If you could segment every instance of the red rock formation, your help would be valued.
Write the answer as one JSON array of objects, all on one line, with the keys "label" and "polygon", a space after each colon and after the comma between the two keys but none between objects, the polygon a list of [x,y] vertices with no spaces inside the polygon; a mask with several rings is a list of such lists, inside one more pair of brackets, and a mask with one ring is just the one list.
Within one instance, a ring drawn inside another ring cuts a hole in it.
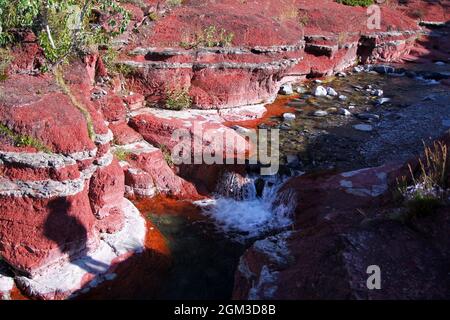
[{"label": "red rock formation", "polygon": [[[109,268],[102,267],[100,272],[80,269],[71,272],[79,277],[68,277],[68,282],[48,282],[53,277],[58,278],[66,268],[74,268],[88,256],[97,258],[108,266],[122,255],[139,249],[139,237],[129,250],[119,249],[120,243],[127,240],[127,235],[120,231],[134,222],[145,224],[129,215],[135,209],[124,201],[124,174],[108,148],[113,136],[105,125],[102,113],[97,112],[90,100],[90,92],[94,75],[90,70],[95,67],[95,57],[86,59],[87,64],[74,62],[71,66],[70,77],[65,70],[62,77],[18,75],[13,74],[5,81],[0,84],[2,95],[0,102],[0,170],[1,174],[0,201],[0,256],[19,275],[15,282],[31,296],[45,298],[64,298]],[[116,233],[107,240],[101,240],[99,232]]]},{"label": "red rock formation", "polygon": [[[445,253],[449,244],[447,235],[450,225],[447,210],[439,210],[431,217],[416,217],[405,224],[389,203],[392,193],[389,184],[392,179],[391,175],[396,175],[398,166],[387,165],[379,168],[370,168],[347,173],[298,177],[291,180],[280,190],[280,199],[287,193],[295,192],[298,205],[295,211],[294,231],[282,233],[256,242],[241,258],[236,277],[233,298],[238,299],[427,299],[448,297],[450,287],[446,275],[449,260]],[[371,264],[381,267],[381,290],[369,290],[366,284],[369,275],[366,271]],[[427,238],[422,237],[424,231]]]},{"label": "red rock formation", "polygon": [[[267,1],[263,5],[256,1],[236,1],[230,0],[203,6],[201,1],[190,1],[189,5],[183,6],[166,13],[151,25],[152,32],[146,32],[146,27],[127,45],[121,58],[122,62],[133,69],[128,84],[133,91],[142,93],[150,103],[160,103],[165,100],[167,90],[174,88],[188,88],[195,107],[203,109],[216,109],[271,102],[282,83],[309,77],[329,75],[355,63],[359,55],[363,62],[395,61],[409,52],[420,29],[413,19],[387,6],[381,7],[381,29],[373,30],[368,28],[366,8],[345,6],[331,1],[307,1],[303,0]],[[234,35],[231,47],[222,48],[196,48],[194,44],[199,35],[210,25]],[[192,18],[198,16],[205,17],[201,19]]]},{"label": "red rock formation", "polygon": [[[419,54],[440,57],[438,52],[414,41],[421,30],[415,21],[414,10],[426,7],[425,17],[439,23],[448,19],[447,1],[438,6],[417,1],[407,8],[383,6],[381,29],[374,31],[367,28],[367,16],[364,8],[346,6],[327,0],[243,1],[227,0],[204,5],[204,1],[192,0],[180,7],[170,8],[158,0],[141,1],[141,7],[129,3],[124,5],[133,14],[127,33],[114,40],[122,46],[120,61],[132,69],[126,80],[127,93],[121,92],[124,86],[119,75],[106,84],[107,69],[97,55],[88,55],[81,61],[74,61],[55,76],[38,72],[44,60],[42,51],[32,33],[19,34],[20,44],[12,48],[13,61],[8,68],[8,79],[0,84],[0,256],[16,274],[15,281],[22,291],[33,297],[51,299],[69,297],[74,291],[108,278],[118,263],[143,247],[145,223],[132,205],[123,198],[124,191],[130,196],[151,196],[159,192],[182,198],[197,198],[200,192],[210,193],[223,173],[218,166],[180,168],[180,176],[167,163],[167,154],[151,145],[173,149],[172,132],[184,128],[195,137],[194,125],[199,123],[213,134],[226,133],[245,144],[224,149],[224,155],[252,151],[241,136],[225,125],[233,121],[261,117],[265,110],[261,105],[272,101],[282,83],[331,74],[352,65],[359,56],[364,62],[393,61]],[[342,185],[343,177],[322,181],[314,191],[342,204],[344,198],[361,201],[360,207],[377,204],[381,184],[365,186],[385,173],[377,170],[357,174]],[[348,226],[343,223],[338,237],[327,233],[335,227],[329,222],[327,208],[307,202],[313,210],[326,210],[307,214],[302,206],[303,223],[321,222],[319,233],[305,240],[303,233],[292,238],[299,242],[298,261],[305,261],[301,255],[319,242],[314,259],[319,262],[324,254],[340,245]],[[289,269],[282,267],[245,266],[236,296],[268,297],[273,290],[271,284],[251,287],[258,274],[264,273],[269,279],[280,276],[289,279]],[[148,104],[163,104],[169,89],[188,87],[195,108],[211,110],[175,112],[146,108]],[[234,35],[231,46],[206,48],[194,45],[198,37],[210,25]],[[0,297],[8,296],[11,289],[11,274],[0,269]],[[335,296],[356,297],[353,277],[341,278],[345,289]],[[128,159],[119,163],[112,158],[111,142],[124,148]],[[347,215],[346,208],[338,207],[340,211],[330,221],[355,220],[358,215]],[[280,297],[289,292],[302,296],[297,283],[292,283],[276,293]],[[378,233],[372,228],[369,234],[380,242],[392,226],[387,226]],[[344,258],[333,277],[342,276],[343,261],[351,265],[351,259]],[[218,142],[207,137],[202,147],[215,147]],[[160,18],[149,22],[145,15],[154,11]],[[423,244],[414,243],[411,247],[400,247],[406,250],[423,249]],[[300,281],[318,280],[312,271]],[[359,237],[359,233],[351,233],[345,240],[350,242]],[[408,234],[402,230],[400,240],[392,239],[393,243],[407,239]],[[260,248],[277,242],[281,239],[269,239],[268,243],[259,244]],[[243,261],[250,260],[255,249],[251,249]],[[110,17],[102,15],[99,20],[105,24]],[[439,286],[435,296],[440,297],[443,291]],[[239,173],[243,166],[238,166],[233,170]],[[348,250],[357,257],[361,252]],[[426,256],[420,256],[419,262],[424,263]],[[247,105],[251,108],[229,109]]]}]

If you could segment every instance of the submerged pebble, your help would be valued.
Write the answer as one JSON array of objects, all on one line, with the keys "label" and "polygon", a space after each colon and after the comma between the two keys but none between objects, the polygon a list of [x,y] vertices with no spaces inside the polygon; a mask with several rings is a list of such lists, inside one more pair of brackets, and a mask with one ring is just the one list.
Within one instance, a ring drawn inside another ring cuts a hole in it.
[{"label": "submerged pebble", "polygon": [[297,119],[296,118],[295,114],[291,113],[285,113],[283,114],[283,118],[285,121],[289,121]]},{"label": "submerged pebble", "polygon": [[350,111],[344,108],[340,108],[339,110],[339,114],[346,116],[351,116],[352,114]]},{"label": "submerged pebble", "polygon": [[369,132],[373,130],[373,126],[372,126],[368,124],[356,124],[358,125],[354,125],[353,128],[359,131]]},{"label": "submerged pebble", "polygon": [[317,117],[323,117],[329,114],[327,113],[329,112],[322,110],[318,110],[313,113],[313,115]]}]

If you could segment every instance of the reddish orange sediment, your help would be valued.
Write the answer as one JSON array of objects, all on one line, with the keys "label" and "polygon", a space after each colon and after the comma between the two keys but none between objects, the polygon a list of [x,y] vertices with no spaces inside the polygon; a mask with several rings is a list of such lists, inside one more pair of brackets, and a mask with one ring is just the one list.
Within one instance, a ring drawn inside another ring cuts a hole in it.
[{"label": "reddish orange sediment", "polygon": [[295,95],[293,96],[278,96],[276,100],[273,103],[266,106],[267,110],[261,118],[241,121],[230,121],[224,122],[224,125],[230,127],[234,125],[238,125],[246,128],[253,129],[257,129],[260,124],[265,124],[270,125],[274,123],[271,118],[280,116],[285,113],[295,111],[295,108],[287,105],[288,102],[293,99],[299,97]]},{"label": "reddish orange sediment", "polygon": [[145,215],[149,214],[162,215],[182,215],[189,218],[196,219],[200,219],[204,216],[201,215],[201,209],[190,201],[183,200],[179,200],[163,195],[158,195],[151,198],[146,198],[138,200],[133,201],[135,205],[141,213]]},{"label": "reddish orange sediment", "polygon": [[31,298],[30,298],[25,295],[14,285],[14,286],[11,292],[10,291],[10,296],[12,300],[31,300]]},{"label": "reddish orange sediment", "polygon": [[151,299],[157,297],[164,283],[168,271],[172,262],[170,249],[165,238],[152,222],[147,219],[147,233],[145,241],[145,250],[141,253],[125,257],[124,261],[117,261],[115,266],[110,269],[117,276],[112,280],[103,282],[98,286],[91,289],[88,293],[78,296],[77,299],[82,300],[121,299]]}]

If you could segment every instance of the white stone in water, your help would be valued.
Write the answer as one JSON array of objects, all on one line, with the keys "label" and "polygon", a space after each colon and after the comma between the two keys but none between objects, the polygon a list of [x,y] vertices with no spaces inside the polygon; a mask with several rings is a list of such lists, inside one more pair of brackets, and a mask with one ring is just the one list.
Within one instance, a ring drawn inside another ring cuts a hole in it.
[{"label": "white stone in water", "polygon": [[372,91],[372,95],[380,97],[383,96],[384,93],[383,90],[379,89],[376,89]]},{"label": "white stone in water", "polygon": [[348,109],[353,109],[357,106],[351,105],[350,105],[349,104]]},{"label": "white stone in water", "polygon": [[341,95],[337,98],[339,98],[339,100],[344,101],[348,99],[348,97],[344,95]]},{"label": "white stone in water", "polygon": [[385,103],[392,101],[390,100],[392,99],[388,98],[382,97],[384,98],[377,99],[377,104],[381,105]]},{"label": "white stone in water", "polygon": [[316,83],[320,84],[324,81],[317,79],[313,81],[315,82]]},{"label": "white stone in water", "polygon": [[364,71],[364,67],[362,66],[355,66],[353,69],[354,72],[359,73],[363,72]]},{"label": "white stone in water", "polygon": [[298,86],[295,90],[297,93],[302,94],[306,92],[306,89],[304,87],[300,86]]},{"label": "white stone in water", "polygon": [[320,110],[318,110],[314,112],[314,116],[319,117],[323,117],[329,114],[328,113],[327,111]]},{"label": "white stone in water", "polygon": [[337,75],[339,77],[345,77],[348,75],[344,72],[338,72]]},{"label": "white stone in water", "polygon": [[336,96],[339,94],[331,87],[327,87],[326,90],[328,95],[332,96]]},{"label": "white stone in water", "polygon": [[282,85],[279,91],[280,94],[285,95],[291,95],[295,92],[293,92],[292,84],[285,84],[283,85]]},{"label": "white stone in water", "polygon": [[436,61],[435,64],[438,65],[445,65],[445,62],[441,61]]},{"label": "white stone in water", "polygon": [[314,95],[317,97],[322,97],[327,96],[327,90],[322,86],[318,86],[314,91]]},{"label": "white stone in water", "polygon": [[354,125],[353,128],[360,131],[369,132],[373,130],[373,126],[366,124],[356,124],[358,125]]},{"label": "white stone in water", "polygon": [[352,114],[350,111],[344,108],[340,108],[339,110],[339,114],[346,116],[351,116]]},{"label": "white stone in water", "polygon": [[283,119],[287,121],[290,121],[295,119],[296,118],[295,114],[291,113],[284,113],[283,115]]}]

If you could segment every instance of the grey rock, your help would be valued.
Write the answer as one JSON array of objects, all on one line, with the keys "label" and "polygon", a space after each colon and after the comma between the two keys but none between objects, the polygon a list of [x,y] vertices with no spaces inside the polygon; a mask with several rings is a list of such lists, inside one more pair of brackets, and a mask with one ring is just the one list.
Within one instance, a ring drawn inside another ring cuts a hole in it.
[{"label": "grey rock", "polygon": [[352,114],[350,111],[344,108],[340,108],[339,110],[339,114],[346,116],[351,116]]},{"label": "grey rock", "polygon": [[379,115],[368,113],[360,113],[355,116],[358,118],[364,120],[370,120],[368,121],[378,120],[380,119]]},{"label": "grey rock", "polygon": [[292,113],[284,113],[283,115],[283,119],[286,121],[291,121],[296,119],[296,115]]},{"label": "grey rock", "polygon": [[287,154],[286,156],[286,160],[288,164],[292,164],[300,162],[299,161],[299,159],[297,155],[295,154]]},{"label": "grey rock", "polygon": [[356,73],[360,73],[364,71],[364,67],[362,66],[355,66],[353,69],[354,72]]},{"label": "grey rock", "polygon": [[326,90],[328,95],[331,96],[336,96],[339,94],[331,87],[327,87]]},{"label": "grey rock", "polygon": [[376,104],[381,105],[382,105],[391,101],[391,99],[390,98],[382,97],[384,98],[380,98],[376,100]]},{"label": "grey rock", "polygon": [[280,94],[285,95],[292,95],[294,93],[293,90],[292,85],[290,84],[286,84],[282,85],[279,91]]},{"label": "grey rock", "polygon": [[317,117],[323,117],[328,115],[328,112],[326,112],[328,111],[318,110],[314,112],[313,115]]},{"label": "grey rock", "polygon": [[373,67],[373,71],[375,71],[380,74],[388,74],[393,73],[395,72],[395,68],[391,67],[392,66],[382,65],[378,65]]},{"label": "grey rock", "polygon": [[300,86],[298,86],[295,90],[297,93],[302,94],[306,92],[306,89],[304,87]]},{"label": "grey rock", "polygon": [[323,86],[319,86],[317,87],[316,87],[314,91],[314,95],[317,97],[322,97],[327,96],[327,91]]},{"label": "grey rock", "polygon": [[353,128],[359,131],[370,132],[373,130],[373,126],[372,126],[368,124],[356,124],[358,125],[354,125]]}]

